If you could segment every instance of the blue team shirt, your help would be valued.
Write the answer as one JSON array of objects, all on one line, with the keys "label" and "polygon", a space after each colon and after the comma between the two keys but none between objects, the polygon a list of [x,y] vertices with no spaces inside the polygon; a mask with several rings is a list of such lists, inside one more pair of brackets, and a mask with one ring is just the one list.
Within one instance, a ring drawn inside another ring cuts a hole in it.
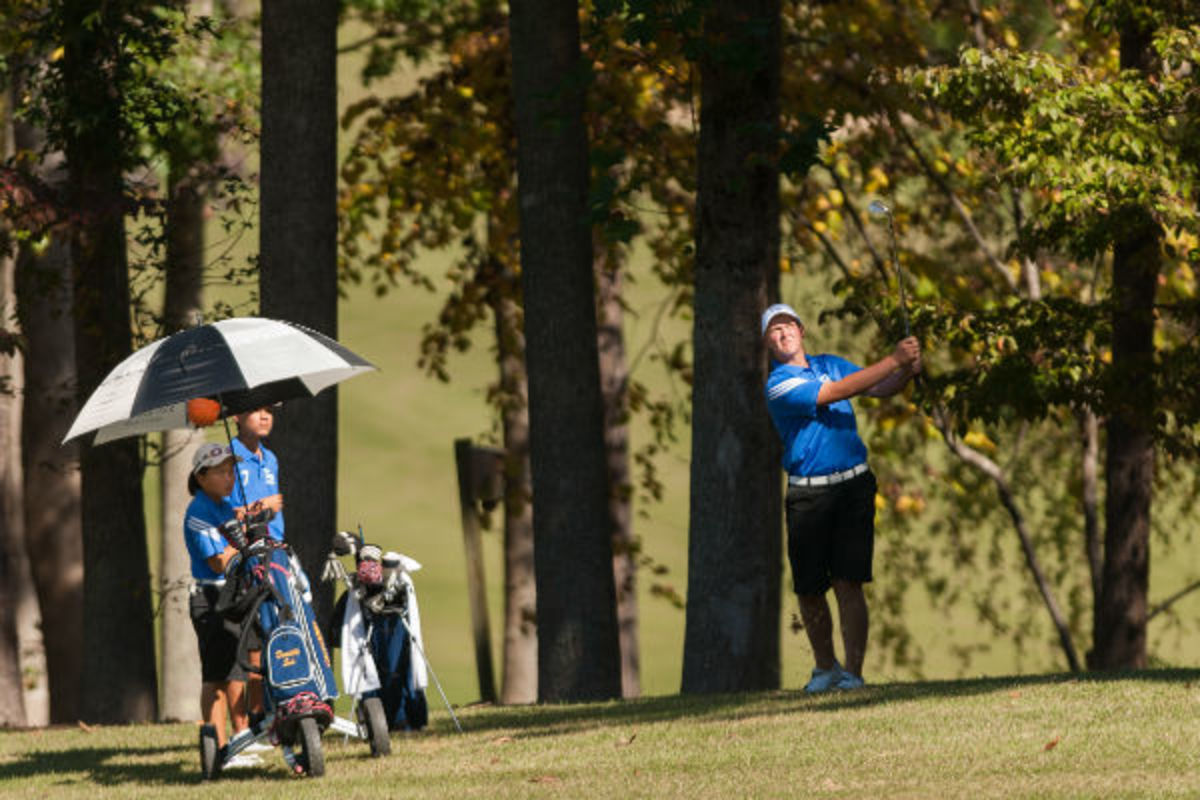
[{"label": "blue team shirt", "polygon": [[191,574],[194,579],[211,581],[223,579],[223,575],[213,570],[207,563],[207,559],[223,552],[228,542],[218,529],[220,525],[236,516],[234,508],[227,500],[215,501],[201,490],[196,493],[189,505],[184,517],[184,538],[191,561]]},{"label": "blue team shirt", "polygon": [[860,370],[859,366],[837,356],[821,354],[807,356],[809,367],[781,364],[773,361],[766,385],[766,394],[769,413],[783,443],[783,468],[791,475],[808,477],[824,475],[852,468],[866,461],[867,450],[857,432],[855,415],[849,399],[818,407],[817,397],[821,384],[838,380]]},{"label": "blue team shirt", "polygon": [[[273,452],[260,443],[261,456],[250,451],[239,438],[234,438],[232,442],[232,450],[239,460],[237,467],[240,474],[231,495],[226,498],[234,506],[243,506],[268,496],[281,493],[278,480],[279,470],[278,460]],[[271,537],[281,543],[284,539],[284,516],[282,510],[269,521],[268,526]]]}]

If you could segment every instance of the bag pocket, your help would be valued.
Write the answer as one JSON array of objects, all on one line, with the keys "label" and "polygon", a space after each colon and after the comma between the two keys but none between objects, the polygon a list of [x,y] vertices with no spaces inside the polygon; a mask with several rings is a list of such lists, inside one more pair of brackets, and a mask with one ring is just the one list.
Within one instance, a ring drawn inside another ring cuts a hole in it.
[{"label": "bag pocket", "polygon": [[285,690],[308,683],[312,681],[312,673],[305,640],[300,629],[293,625],[283,624],[271,633],[267,646],[267,678],[273,688],[281,690]]}]

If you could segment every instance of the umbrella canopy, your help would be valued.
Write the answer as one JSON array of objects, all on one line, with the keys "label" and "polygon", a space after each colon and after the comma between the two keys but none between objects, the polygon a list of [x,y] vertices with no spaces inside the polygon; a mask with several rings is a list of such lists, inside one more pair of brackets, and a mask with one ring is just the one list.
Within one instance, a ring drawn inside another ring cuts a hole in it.
[{"label": "umbrella canopy", "polygon": [[83,406],[63,442],[96,431],[96,444],[128,436],[188,426],[187,400],[205,396],[220,401],[222,415],[236,414],[281,401],[312,396],[341,381],[375,369],[372,364],[325,335],[291,322],[261,318],[232,318],[186,330],[140,348],[112,370]]}]

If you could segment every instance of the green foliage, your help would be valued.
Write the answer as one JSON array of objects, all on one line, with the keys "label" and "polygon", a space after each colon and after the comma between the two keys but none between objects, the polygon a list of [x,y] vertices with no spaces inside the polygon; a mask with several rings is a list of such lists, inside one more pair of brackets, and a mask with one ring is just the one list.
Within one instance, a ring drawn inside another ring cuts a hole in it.
[{"label": "green foliage", "polygon": [[1195,197],[1197,164],[1192,157],[1195,128],[1188,118],[1194,116],[1196,80],[1189,65],[1200,53],[1200,29],[1169,31],[1155,40],[1163,65],[1153,84],[1133,70],[1112,75],[1102,67],[1070,64],[1046,54],[967,48],[961,53],[958,66],[909,71],[908,81],[919,94],[970,126],[970,141],[994,157],[996,183],[1026,186],[1038,201],[1017,242],[1022,253],[1033,254],[1041,248],[1063,249],[1078,259],[1092,259],[1127,234],[1130,224],[1122,210],[1132,206],[1150,209],[1160,227],[1196,233]]},{"label": "green foliage", "polygon": [[[4,166],[6,188],[2,209],[16,239],[40,247],[51,227],[72,224],[85,209],[71,209],[59,190],[36,177],[40,162],[90,130],[115,125],[119,144],[116,155],[125,177],[126,212],[131,221],[131,290],[135,331],[140,342],[159,337],[162,331],[157,299],[163,282],[166,200],[160,187],[167,175],[154,175],[163,158],[197,185],[213,186],[212,200],[222,208],[224,232],[235,239],[245,233],[256,210],[244,175],[219,160],[221,141],[251,143],[257,136],[258,57],[250,45],[254,34],[250,19],[190,18],[186,2],[127,2],[106,4],[82,18],[82,32],[103,37],[107,55],[93,95],[67,98],[68,46],[81,32],[73,29],[72,5],[64,2],[12,3],[9,32],[15,34],[11,47],[0,49],[0,74],[21,88],[15,118],[44,132],[44,143],[40,153],[17,152]],[[228,245],[218,250],[226,281],[243,284],[255,274],[255,267],[228,263]],[[99,101],[110,95],[120,100],[114,116]],[[233,309],[217,307],[216,316],[227,316]]]}]

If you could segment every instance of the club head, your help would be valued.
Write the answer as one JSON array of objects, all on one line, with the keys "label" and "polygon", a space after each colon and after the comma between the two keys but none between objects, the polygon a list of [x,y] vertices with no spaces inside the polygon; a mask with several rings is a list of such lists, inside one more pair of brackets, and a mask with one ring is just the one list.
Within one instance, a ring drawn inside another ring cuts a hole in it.
[{"label": "club head", "polygon": [[883,217],[891,215],[891,210],[889,206],[881,201],[877,199],[870,202],[868,208],[868,212],[875,217]]}]

